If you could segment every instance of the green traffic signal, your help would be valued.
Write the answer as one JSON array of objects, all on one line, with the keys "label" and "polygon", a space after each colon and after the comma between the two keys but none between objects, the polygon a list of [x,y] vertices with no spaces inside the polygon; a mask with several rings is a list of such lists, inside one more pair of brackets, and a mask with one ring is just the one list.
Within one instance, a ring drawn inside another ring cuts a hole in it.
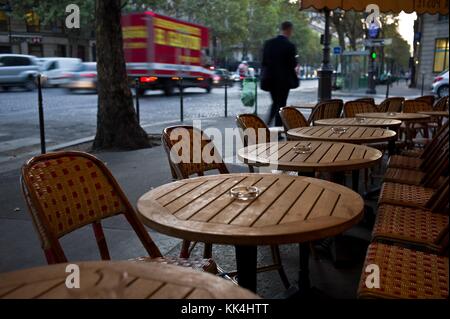
[{"label": "green traffic signal", "polygon": [[375,60],[377,57],[377,53],[376,52],[372,52],[371,54],[371,58]]}]

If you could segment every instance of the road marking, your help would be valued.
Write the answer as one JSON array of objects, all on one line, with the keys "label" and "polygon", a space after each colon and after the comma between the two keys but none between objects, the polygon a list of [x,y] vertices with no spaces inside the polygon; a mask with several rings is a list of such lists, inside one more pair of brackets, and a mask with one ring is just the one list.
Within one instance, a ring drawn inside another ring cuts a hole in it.
[{"label": "road marking", "polygon": [[[40,139],[35,137],[25,137],[27,138],[22,138],[5,141],[1,142],[0,145],[0,152],[10,151],[13,150],[18,149],[23,147],[35,145],[40,143]],[[48,139],[47,142],[49,142]]]}]

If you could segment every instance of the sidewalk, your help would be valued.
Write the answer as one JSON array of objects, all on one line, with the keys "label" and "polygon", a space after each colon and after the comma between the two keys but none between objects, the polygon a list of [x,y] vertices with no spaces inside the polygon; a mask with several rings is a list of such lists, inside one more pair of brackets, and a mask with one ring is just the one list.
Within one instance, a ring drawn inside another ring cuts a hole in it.
[{"label": "sidewalk", "polygon": [[[349,91],[336,90],[332,92],[333,97],[347,99],[351,99],[354,97],[373,97],[378,103],[386,98],[386,85],[376,85],[376,94],[366,94],[366,88],[357,90]],[[398,83],[394,82],[389,89],[389,97],[405,97],[405,99],[410,99],[415,98],[421,96],[421,88],[410,88],[406,85],[405,81],[400,80]],[[424,95],[433,94],[425,89],[424,91]]]},{"label": "sidewalk", "polygon": [[[26,159],[17,159],[8,171],[0,172],[0,208],[0,272],[45,265],[46,262],[20,190],[19,178],[20,174],[19,167]],[[171,176],[165,152],[161,146],[151,148],[124,152],[101,152],[94,154],[106,163],[125,192],[131,203],[135,205],[139,197],[148,190],[171,181]],[[314,285],[336,298],[351,298],[355,297],[365,251],[362,251],[354,265],[344,269],[336,269],[328,258],[311,258],[311,278]],[[115,260],[147,255],[145,251],[125,219],[119,216],[108,219],[103,222],[105,234],[112,257]],[[100,258],[91,227],[87,227],[64,237],[61,242],[69,260],[73,261],[96,260]],[[284,289],[276,271],[258,274],[258,293],[264,297],[272,298],[282,293]],[[291,283],[296,283],[298,268],[298,245],[283,245],[281,249],[282,260]],[[177,255],[180,250],[181,240],[163,235],[149,229],[150,234],[164,255]],[[235,270],[234,247],[214,245],[213,255],[218,264],[227,270]],[[225,128],[235,128],[234,118],[214,118],[201,121],[202,128],[214,127],[223,132]],[[270,251],[269,247],[259,247],[258,252],[258,264],[271,264]],[[248,172],[247,166],[237,163],[226,163],[231,172]],[[355,232],[357,237],[366,239],[370,238],[370,232],[357,226]],[[160,134],[166,123],[145,128],[151,134]],[[202,245],[197,245],[194,254],[201,256]],[[174,121],[171,125],[178,124]]]}]

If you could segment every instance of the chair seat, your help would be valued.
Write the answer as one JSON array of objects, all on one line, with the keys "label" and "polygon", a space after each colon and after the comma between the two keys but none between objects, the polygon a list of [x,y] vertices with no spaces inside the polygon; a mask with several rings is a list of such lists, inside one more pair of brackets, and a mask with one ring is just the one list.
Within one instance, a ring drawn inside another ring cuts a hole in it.
[{"label": "chair seat", "polygon": [[423,160],[419,158],[405,156],[399,155],[394,155],[392,156],[391,156],[388,163],[388,167],[392,168],[413,169],[419,169],[421,164],[422,164]]},{"label": "chair seat", "polygon": [[418,158],[422,156],[424,151],[424,149],[422,148],[415,148],[413,149],[405,150],[401,152],[401,155],[411,157],[416,157]]},{"label": "chair seat", "polygon": [[432,196],[435,190],[431,188],[426,188],[421,186],[417,186],[398,183],[388,183],[383,183],[379,199],[378,204],[388,204],[405,206],[412,207],[420,207],[424,208],[429,200]]},{"label": "chair seat", "polygon": [[[369,245],[358,289],[358,298],[393,298],[416,299],[444,299],[448,298],[448,290],[449,278],[448,280],[449,266],[448,257],[445,257],[413,250],[393,245],[388,245],[376,242]],[[365,272],[366,267],[372,264],[379,266],[380,282],[380,288],[368,288],[366,285],[366,278],[371,273]]]},{"label": "chair seat", "polygon": [[383,178],[384,182],[402,183],[412,185],[420,185],[425,175],[425,173],[421,171],[417,170],[406,169],[396,168],[388,168],[385,173]]},{"label": "chair seat", "polygon": [[385,204],[379,207],[376,220],[372,234],[373,240],[385,239],[390,241],[414,244],[421,246],[437,253],[441,251],[443,247],[441,243],[444,236],[448,231],[449,215],[432,213],[432,211],[415,208]]},{"label": "chair seat", "polygon": [[218,269],[216,264],[213,259],[196,258],[193,257],[189,258],[184,258],[173,256],[164,256],[162,257],[153,258],[149,257],[140,257],[132,259],[132,261],[141,262],[155,262],[159,263],[168,264],[191,268],[213,274],[218,274]]}]

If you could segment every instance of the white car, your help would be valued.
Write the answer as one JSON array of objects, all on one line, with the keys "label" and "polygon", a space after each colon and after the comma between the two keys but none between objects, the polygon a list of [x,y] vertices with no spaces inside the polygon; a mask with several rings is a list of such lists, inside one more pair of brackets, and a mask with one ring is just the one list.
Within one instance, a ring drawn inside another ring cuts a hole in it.
[{"label": "white car", "polygon": [[432,85],[432,91],[440,97],[448,96],[449,94],[449,72],[450,71],[446,70],[435,77],[435,78]]},{"label": "white car", "polygon": [[70,73],[80,69],[82,64],[82,60],[77,58],[62,58],[56,57],[54,58],[44,58],[40,59],[42,63],[41,69],[42,73],[42,77],[44,86],[62,86],[69,83],[70,79]]}]

